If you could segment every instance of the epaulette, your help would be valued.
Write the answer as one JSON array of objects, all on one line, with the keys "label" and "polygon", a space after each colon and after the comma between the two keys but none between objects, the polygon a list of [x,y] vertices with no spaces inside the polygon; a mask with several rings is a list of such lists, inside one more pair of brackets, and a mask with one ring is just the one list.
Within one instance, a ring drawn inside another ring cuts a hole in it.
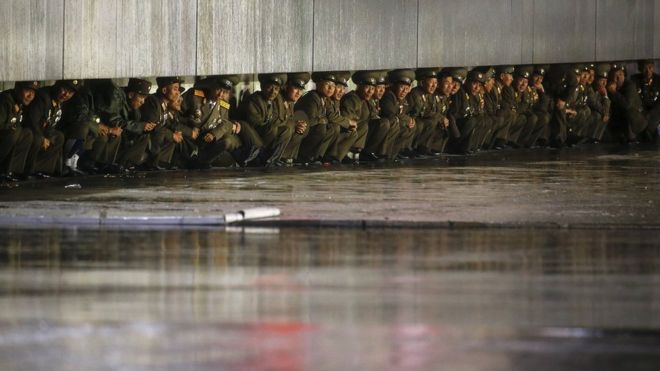
[{"label": "epaulette", "polygon": [[218,104],[223,108],[229,110],[231,106],[230,103],[224,100],[219,100]]},{"label": "epaulette", "polygon": [[196,89],[195,88],[194,93],[195,96],[205,98],[205,95],[203,91],[198,89]]}]

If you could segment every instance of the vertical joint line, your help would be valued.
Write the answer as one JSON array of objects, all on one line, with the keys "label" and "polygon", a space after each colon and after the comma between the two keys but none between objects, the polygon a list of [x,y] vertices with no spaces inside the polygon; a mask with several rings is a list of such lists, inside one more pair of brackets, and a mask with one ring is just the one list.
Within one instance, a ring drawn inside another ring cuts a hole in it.
[{"label": "vertical joint line", "polygon": [[420,49],[419,51],[420,40],[419,42],[420,34],[420,0],[417,0],[417,24],[416,31],[417,29],[416,40],[416,68],[419,68],[419,55]]},{"label": "vertical joint line", "polygon": [[595,16],[594,27],[594,43],[593,56],[592,60],[597,61],[597,57],[598,57],[597,53],[598,33],[598,0],[595,0],[595,11],[594,18]]},{"label": "vertical joint line", "polygon": [[199,62],[199,52],[198,54],[199,46],[199,24],[200,26],[199,17],[199,0],[197,0],[196,3],[195,20],[196,24],[195,31],[195,62],[194,70],[195,76],[199,76],[199,68],[198,70]]},{"label": "vertical joint line", "polygon": [[66,6],[67,0],[63,1],[62,23],[62,60],[61,75],[61,79],[65,78],[64,74],[65,70],[65,63],[66,41]]},{"label": "vertical joint line", "polygon": [[313,0],[312,3],[312,30],[311,34],[312,38],[311,43],[312,48],[311,53],[312,53],[311,58],[311,71],[314,71],[315,65],[315,35],[315,1],[317,0]]}]

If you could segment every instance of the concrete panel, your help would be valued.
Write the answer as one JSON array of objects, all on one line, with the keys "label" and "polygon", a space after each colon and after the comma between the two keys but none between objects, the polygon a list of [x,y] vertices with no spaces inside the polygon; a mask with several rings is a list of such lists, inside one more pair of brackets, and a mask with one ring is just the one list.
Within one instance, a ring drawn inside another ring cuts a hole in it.
[{"label": "concrete panel", "polygon": [[28,80],[35,79],[40,80],[57,79],[62,77],[62,63],[63,43],[62,39],[64,15],[64,0],[1,0],[0,5],[0,57],[0,80]]},{"label": "concrete panel", "polygon": [[648,58],[653,56],[653,33],[654,11],[654,0],[598,0],[597,7],[596,59],[601,60],[620,60],[642,58]]},{"label": "concrete panel", "polygon": [[553,63],[587,61],[593,61],[595,57],[596,0],[534,0],[534,44],[533,57],[535,63]]},{"label": "concrete panel", "polygon": [[413,67],[417,66],[417,1],[403,0],[316,0],[314,4],[314,55],[313,64],[314,70],[372,69]]},{"label": "concrete panel", "polygon": [[471,1],[455,0],[420,0],[419,23],[419,66],[470,66],[490,64],[521,63],[522,59],[521,47],[523,22],[520,17],[521,7],[513,7],[514,3],[523,4],[521,0],[475,0]]},{"label": "concrete panel", "polygon": [[660,58],[660,35],[655,35],[658,33],[658,29],[660,29],[660,0],[654,0],[654,27],[652,30],[654,37],[653,44],[654,42],[654,58]]},{"label": "concrete panel", "polygon": [[196,15],[196,2],[187,0],[66,0],[64,44],[65,46],[64,75],[68,78],[111,77],[174,75],[195,75]]},{"label": "concrete panel", "polygon": [[242,73],[296,71],[312,70],[312,37],[313,3],[308,0],[257,0],[253,1],[235,0],[199,0],[197,73],[201,75],[227,73]]}]

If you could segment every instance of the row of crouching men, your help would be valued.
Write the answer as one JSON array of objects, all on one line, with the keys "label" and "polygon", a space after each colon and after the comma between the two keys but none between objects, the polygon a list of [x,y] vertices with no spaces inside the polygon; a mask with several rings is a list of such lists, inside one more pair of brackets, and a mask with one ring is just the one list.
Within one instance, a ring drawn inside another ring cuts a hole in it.
[{"label": "row of crouching men", "polygon": [[[9,182],[30,178],[184,168],[199,169],[217,166],[283,166],[391,161],[437,156],[443,153],[464,154],[508,148],[560,147],[605,141],[623,143],[657,140],[660,117],[660,85],[652,61],[638,61],[639,73],[628,78],[624,64],[533,65],[462,68],[425,68],[384,71],[273,73],[258,75],[260,91],[242,91],[238,105],[233,93],[241,80],[239,75],[222,75],[197,78],[192,88],[185,90],[179,77],[158,77],[154,90],[149,80],[131,78],[126,87],[120,87],[112,80],[58,80],[51,86],[42,87],[39,81],[22,81],[0,95],[0,160],[2,179]],[[315,88],[305,93],[311,79]],[[350,79],[356,87],[348,92]]]}]

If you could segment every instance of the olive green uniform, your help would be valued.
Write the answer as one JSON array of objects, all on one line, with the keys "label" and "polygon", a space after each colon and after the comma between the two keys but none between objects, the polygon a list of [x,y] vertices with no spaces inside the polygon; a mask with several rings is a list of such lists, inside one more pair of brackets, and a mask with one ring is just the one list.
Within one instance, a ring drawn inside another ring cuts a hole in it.
[{"label": "olive green uniform", "polygon": [[13,174],[21,175],[25,173],[26,162],[33,143],[33,135],[30,129],[23,127],[24,115],[24,106],[16,101],[15,96],[18,92],[15,88],[5,92],[0,95],[0,174],[12,175]]},{"label": "olive green uniform", "polygon": [[[64,134],[59,130],[60,122],[62,115],[60,104],[53,98],[56,93],[56,87],[46,87],[38,90],[32,103],[27,107],[25,121],[25,126],[32,130],[33,138],[33,145],[26,163],[26,174],[41,172],[48,174],[60,174],[62,165],[62,151],[64,143]],[[44,137],[50,141],[50,146],[44,150],[42,145]]]}]

